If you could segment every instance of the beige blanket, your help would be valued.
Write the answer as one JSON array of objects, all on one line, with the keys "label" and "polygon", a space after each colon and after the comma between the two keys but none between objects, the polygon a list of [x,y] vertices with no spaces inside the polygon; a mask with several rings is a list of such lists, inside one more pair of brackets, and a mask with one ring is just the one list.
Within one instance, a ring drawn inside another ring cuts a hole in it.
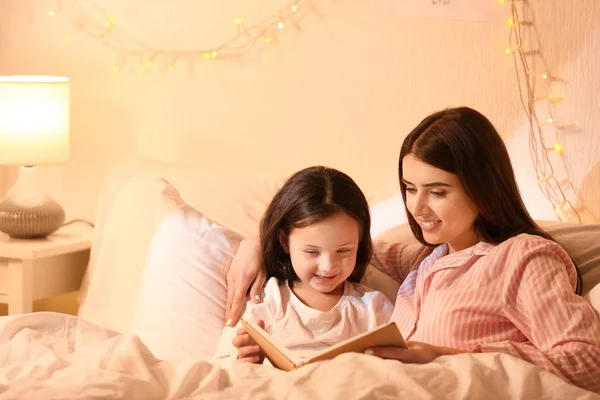
[{"label": "beige blanket", "polygon": [[367,399],[600,399],[599,396],[574,387],[530,364],[503,354],[467,355],[441,358],[427,365],[404,365],[395,361],[386,361],[360,354],[347,354],[330,361],[309,365],[292,372],[281,372],[270,367],[233,363],[221,366],[202,360],[161,361],[154,358],[137,337],[118,334],[72,316],[53,313],[37,313],[0,318],[0,399],[50,400],[55,399],[125,399],[129,400],[178,399],[338,399],[342,400]]}]

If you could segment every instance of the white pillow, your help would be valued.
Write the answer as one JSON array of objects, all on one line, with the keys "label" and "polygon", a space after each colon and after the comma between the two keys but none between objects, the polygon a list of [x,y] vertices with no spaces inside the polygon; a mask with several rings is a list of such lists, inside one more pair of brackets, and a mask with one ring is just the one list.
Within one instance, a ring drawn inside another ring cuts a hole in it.
[{"label": "white pillow", "polygon": [[261,216],[275,190],[280,184],[281,178],[266,172],[257,172],[256,168],[236,169],[228,167],[228,158],[221,164],[199,160],[196,165],[185,165],[138,158],[121,161],[111,169],[104,182],[99,200],[90,260],[80,292],[79,316],[98,325],[124,333],[128,332],[142,274],[153,235],[164,215],[164,209],[156,182],[157,177],[164,176],[177,187],[189,205],[202,212],[207,218],[244,236],[256,234]]},{"label": "white pillow", "polygon": [[175,207],[167,213],[154,234],[142,275],[138,294],[131,321],[131,333],[137,335],[158,359],[176,359],[190,357],[207,359],[211,358],[216,349],[225,318],[225,306],[227,295],[226,274],[242,237],[208,219],[203,214],[182,202],[174,187],[169,187],[164,193],[171,198]]},{"label": "white pillow", "polygon": [[592,305],[592,306],[600,318],[600,284],[597,284],[591,291],[585,295],[585,297]]}]

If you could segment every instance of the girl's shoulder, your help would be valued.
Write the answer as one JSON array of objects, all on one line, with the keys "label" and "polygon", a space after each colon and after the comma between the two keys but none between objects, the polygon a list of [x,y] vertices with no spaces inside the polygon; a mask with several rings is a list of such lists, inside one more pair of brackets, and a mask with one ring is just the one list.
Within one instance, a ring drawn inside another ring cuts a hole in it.
[{"label": "girl's shoulder", "polygon": [[276,277],[272,277],[267,280],[263,292],[263,301],[268,300],[280,302],[282,297],[282,292],[284,295],[290,291],[289,286],[283,281],[279,281]]},{"label": "girl's shoulder", "polygon": [[344,295],[361,302],[370,303],[377,301],[389,301],[385,295],[381,292],[363,284],[354,282],[347,281]]},{"label": "girl's shoulder", "polygon": [[289,287],[283,282],[280,283],[276,278],[270,278],[264,286],[262,298],[260,302],[256,303],[253,299],[249,299],[246,303],[244,314],[244,318],[261,319],[263,320],[268,324],[275,320],[280,318],[283,314],[283,309],[285,305],[286,299],[289,299]]},{"label": "girl's shoulder", "polygon": [[394,309],[394,305],[386,295],[381,292],[359,283],[355,283],[347,281],[345,294],[347,297],[346,305],[354,310],[353,315],[357,315],[364,320],[368,320],[371,324],[368,329],[373,329],[378,326],[389,321]]}]

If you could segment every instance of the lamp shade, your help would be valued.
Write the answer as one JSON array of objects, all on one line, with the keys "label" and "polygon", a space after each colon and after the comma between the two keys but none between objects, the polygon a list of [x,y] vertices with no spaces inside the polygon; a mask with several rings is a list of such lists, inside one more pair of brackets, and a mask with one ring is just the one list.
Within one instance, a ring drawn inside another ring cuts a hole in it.
[{"label": "lamp shade", "polygon": [[69,160],[70,138],[70,82],[68,78],[51,76],[0,76],[0,164],[9,165],[25,165],[30,166],[44,164],[52,164],[65,162]]}]

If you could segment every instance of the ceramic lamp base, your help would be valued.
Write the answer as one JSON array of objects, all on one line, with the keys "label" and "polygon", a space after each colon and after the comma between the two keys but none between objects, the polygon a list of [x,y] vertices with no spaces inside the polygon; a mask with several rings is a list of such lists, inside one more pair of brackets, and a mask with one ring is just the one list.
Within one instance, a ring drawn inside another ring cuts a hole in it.
[{"label": "ceramic lamp base", "polygon": [[0,203],[0,231],[5,233],[14,238],[42,238],[54,232],[64,224],[65,218],[64,210],[58,202],[45,192],[39,182],[36,167],[21,167],[17,181]]}]

